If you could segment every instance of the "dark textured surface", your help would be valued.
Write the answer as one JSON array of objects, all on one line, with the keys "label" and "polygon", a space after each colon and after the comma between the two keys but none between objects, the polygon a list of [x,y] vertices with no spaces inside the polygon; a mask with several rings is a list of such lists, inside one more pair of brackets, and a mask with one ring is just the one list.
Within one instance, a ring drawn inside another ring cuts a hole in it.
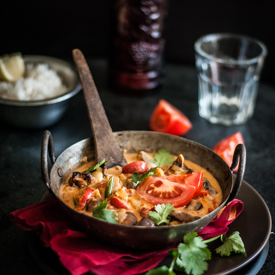
[{"label": "dark textured surface", "polygon": [[[128,130],[148,130],[148,123],[150,115],[159,99],[164,98],[186,114],[193,123],[193,128],[184,136],[210,148],[221,139],[237,131],[241,131],[245,141],[247,152],[247,166],[244,179],[260,193],[269,208],[273,218],[275,218],[274,185],[275,171],[274,167],[275,135],[275,129],[274,125],[275,117],[274,107],[275,103],[275,87],[261,83],[254,116],[245,125],[228,127],[210,124],[198,116],[197,99],[197,79],[195,69],[190,67],[166,64],[166,82],[158,93],[142,97],[134,97],[117,95],[107,88],[106,62],[102,61],[94,61],[90,67],[113,131]],[[29,252],[26,239],[26,233],[9,221],[9,212],[29,205],[38,202],[46,189],[41,178],[40,159],[41,142],[44,129],[33,131],[13,128],[0,122],[0,186],[0,274],[44,274],[37,266]],[[76,142],[91,136],[89,121],[82,93],[75,97],[70,109],[59,123],[49,129],[53,136],[57,156],[65,149]],[[273,260],[275,256],[274,234],[271,234],[269,252],[267,259],[259,274],[274,274],[275,264]]]},{"label": "dark textured surface", "polygon": [[[71,50],[77,47],[81,49],[86,57],[94,58],[102,57],[106,58],[109,53],[113,26],[112,17],[114,0],[93,1],[89,0],[58,0],[44,0],[40,1],[26,0],[22,1],[14,0],[1,2],[2,13],[0,19],[2,40],[6,43],[0,43],[0,56],[4,54],[19,51],[24,55],[46,55],[66,58],[71,57]],[[239,33],[255,37],[265,43],[269,51],[261,77],[270,83],[275,83],[274,74],[275,51],[274,27],[274,14],[275,2],[270,0],[252,1],[226,0],[209,0],[199,1],[168,0],[169,6],[165,26],[165,31],[167,40],[165,54],[167,61],[180,62],[194,64],[194,42],[201,36],[209,33],[224,32]]]}]

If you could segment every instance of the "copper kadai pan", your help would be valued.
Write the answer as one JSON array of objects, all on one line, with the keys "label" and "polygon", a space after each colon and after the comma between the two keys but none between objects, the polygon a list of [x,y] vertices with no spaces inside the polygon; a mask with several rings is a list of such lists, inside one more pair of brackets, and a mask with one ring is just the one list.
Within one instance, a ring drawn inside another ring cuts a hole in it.
[{"label": "copper kadai pan", "polygon": [[[121,149],[127,149],[128,152],[137,152],[141,150],[148,151],[156,151],[161,148],[165,148],[172,154],[177,155],[182,153],[186,159],[194,162],[208,170],[218,181],[221,187],[223,194],[222,204],[212,212],[201,218],[188,224],[172,226],[169,225],[150,228],[141,226],[127,226],[116,224],[112,224],[84,214],[77,211],[71,208],[61,201],[59,197],[59,191],[61,183],[64,182],[71,172],[79,166],[83,157],[87,157],[90,160],[95,159],[94,143],[92,137],[78,142],[68,148],[55,159],[54,147],[52,135],[49,131],[45,131],[43,136],[42,147],[42,173],[43,179],[47,187],[53,194],[69,217],[77,223],[87,232],[93,236],[116,246],[137,249],[157,249],[167,247],[181,242],[185,234],[191,231],[198,232],[206,226],[217,214],[225,204],[234,199],[238,192],[241,185],[245,169],[246,155],[246,151],[244,145],[240,144],[236,147],[234,155],[233,165],[229,168],[222,158],[208,148],[196,142],[180,137],[148,131],[125,131],[113,133],[115,138]],[[235,182],[233,182],[232,171],[237,165],[239,161],[239,168]],[[50,171],[48,169],[48,154],[52,163],[52,167]]]}]

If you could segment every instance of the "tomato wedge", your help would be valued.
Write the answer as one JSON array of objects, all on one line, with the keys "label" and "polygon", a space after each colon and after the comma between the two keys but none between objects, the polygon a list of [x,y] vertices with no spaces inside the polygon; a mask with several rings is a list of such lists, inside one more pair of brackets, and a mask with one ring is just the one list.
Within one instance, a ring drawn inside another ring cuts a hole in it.
[{"label": "tomato wedge", "polygon": [[203,173],[201,172],[192,172],[194,173],[179,175],[175,175],[165,176],[161,177],[164,178],[172,182],[176,182],[180,183],[194,186],[195,188],[194,198],[198,196],[200,193],[203,186]]},{"label": "tomato wedge", "polygon": [[175,207],[179,207],[188,204],[193,197],[200,193],[202,186],[202,173],[198,172],[193,172],[195,173],[184,175],[177,175],[156,177],[154,176],[147,177],[144,181],[139,184],[137,188],[137,194],[143,199],[155,205],[165,203],[170,203]]},{"label": "tomato wedge", "polygon": [[88,202],[92,195],[93,191],[93,189],[89,187],[88,187],[84,194],[79,202],[79,204],[77,208],[78,212],[79,211],[85,208],[87,202]]},{"label": "tomato wedge", "polygon": [[184,114],[169,103],[168,102],[164,100],[160,100],[153,112],[150,119],[149,127],[154,131],[165,133],[176,135],[182,135],[188,131],[192,128],[192,125],[190,121]]},{"label": "tomato wedge", "polygon": [[122,170],[123,173],[144,173],[148,171],[148,166],[146,162],[144,161],[134,161],[136,162],[132,162],[124,166]]},{"label": "tomato wedge", "polygon": [[[212,149],[215,152],[225,160],[229,167],[232,165],[233,157],[235,149],[238,144],[244,144],[244,140],[242,135],[241,132],[236,132],[236,133],[227,137],[223,139],[215,145]],[[237,172],[239,165],[233,170]]]}]

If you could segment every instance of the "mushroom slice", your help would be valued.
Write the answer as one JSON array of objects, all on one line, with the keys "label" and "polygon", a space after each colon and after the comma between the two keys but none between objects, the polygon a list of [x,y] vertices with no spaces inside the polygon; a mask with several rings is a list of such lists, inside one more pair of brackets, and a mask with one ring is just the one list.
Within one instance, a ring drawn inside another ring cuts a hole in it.
[{"label": "mushroom slice", "polygon": [[76,171],[72,173],[72,177],[69,180],[69,185],[72,186],[76,185],[80,188],[81,188],[87,185],[94,184],[96,181],[96,179],[91,173],[81,172]]},{"label": "mushroom slice", "polygon": [[87,203],[86,208],[86,209],[88,212],[92,212],[102,201],[103,203],[103,200],[99,198],[95,199],[97,200],[91,200]]},{"label": "mushroom slice", "polygon": [[138,223],[137,225],[139,226],[154,227],[155,225],[153,221],[149,218],[145,217],[143,217]]},{"label": "mushroom slice", "polygon": [[77,171],[72,173],[72,177],[69,180],[69,184],[72,186],[76,185],[81,188],[87,185],[86,177],[85,175]]},{"label": "mushroom slice", "polygon": [[126,212],[125,218],[123,219],[121,223],[122,225],[133,226],[137,224],[137,219],[135,215],[131,212]]},{"label": "mushroom slice", "polygon": [[188,168],[184,163],[184,157],[181,153],[178,157],[172,164],[167,171],[166,174],[175,174],[175,172],[180,171],[180,172],[188,174],[188,173],[192,173],[194,170]]},{"label": "mushroom slice", "polygon": [[140,151],[139,154],[140,159],[141,159],[146,162],[150,170],[150,168],[153,168],[158,166],[154,163],[153,163],[151,158],[146,152],[142,151]]},{"label": "mushroom slice", "polygon": [[194,216],[188,213],[184,212],[180,210],[173,210],[170,214],[171,217],[176,220],[180,221],[182,223],[187,223],[191,222],[200,218],[201,217]]},{"label": "mushroom slice", "polygon": [[192,199],[188,204],[186,208],[187,209],[191,211],[196,211],[200,209],[201,209],[202,205],[202,203],[196,200]]},{"label": "mushroom slice", "polygon": [[207,179],[203,178],[203,185],[204,189],[209,191],[211,193],[209,194],[216,195],[218,193],[213,187]]},{"label": "mushroom slice", "polygon": [[126,180],[126,185],[127,189],[135,189],[138,187],[133,184],[133,180],[130,178]]}]

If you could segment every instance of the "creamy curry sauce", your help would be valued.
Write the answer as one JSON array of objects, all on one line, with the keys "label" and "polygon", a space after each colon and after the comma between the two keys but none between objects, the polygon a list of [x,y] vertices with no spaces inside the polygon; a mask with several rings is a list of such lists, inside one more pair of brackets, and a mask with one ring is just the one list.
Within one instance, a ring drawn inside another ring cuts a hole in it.
[{"label": "creamy curry sauce", "polygon": [[[148,212],[153,210],[155,205],[141,198],[137,193],[136,188],[128,187],[132,174],[124,174],[121,167],[116,166],[104,172],[100,167],[91,173],[93,178],[92,182],[85,185],[79,185],[72,183],[72,175],[70,175],[60,188],[60,198],[69,206],[88,215],[92,216],[95,206],[88,207],[89,203],[82,210],[78,209],[78,204],[88,187],[93,188],[93,193],[90,202],[101,202],[104,200],[108,201],[107,208],[116,214],[115,220],[124,225],[123,221],[129,212],[133,213],[137,220],[136,225],[155,226],[153,225],[141,224],[140,221],[145,218],[149,218]],[[204,182],[201,194],[193,199],[187,205],[179,207],[175,207],[170,219],[170,225],[175,225],[190,222],[204,216],[218,207],[222,200],[222,191],[219,184],[212,174],[202,167],[190,161],[183,158],[184,162],[183,165],[194,171],[203,173]],[[138,153],[124,153],[125,157],[128,163],[134,162],[138,160],[143,160]],[[105,190],[112,175],[114,179],[114,184],[112,194],[109,198],[105,199]],[[168,169],[172,167],[175,162],[159,168],[155,171],[155,175],[159,176],[169,174]],[[126,205],[128,209],[114,207],[110,202],[112,197],[116,197]],[[76,171],[81,172],[87,171],[88,168],[96,164],[94,161],[88,162],[84,160],[82,164]],[[187,172],[181,168],[180,169],[170,170],[174,174],[178,175]],[[153,159],[153,153],[145,153],[147,157]],[[152,163],[147,163],[150,169]],[[134,224],[125,224],[129,226]],[[178,159],[174,156],[175,161]]]}]

